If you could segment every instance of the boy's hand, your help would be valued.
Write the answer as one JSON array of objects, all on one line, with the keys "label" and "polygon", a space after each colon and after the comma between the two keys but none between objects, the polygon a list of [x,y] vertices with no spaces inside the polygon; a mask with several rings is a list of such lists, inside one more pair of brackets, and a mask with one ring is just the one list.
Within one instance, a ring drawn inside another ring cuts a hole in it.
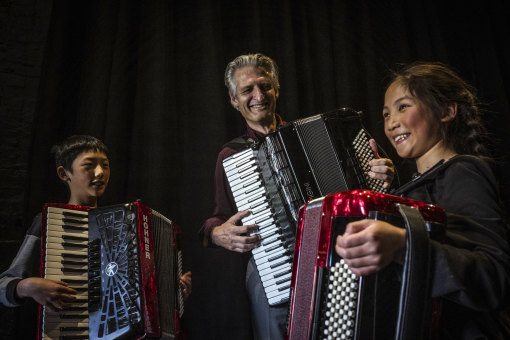
[{"label": "boy's hand", "polygon": [[370,139],[369,142],[372,150],[375,156],[375,158],[370,161],[371,171],[367,174],[372,178],[382,180],[384,181],[383,188],[389,188],[393,180],[395,171],[391,159],[385,158],[381,158],[378,152],[377,144],[374,139]]},{"label": "boy's hand", "polygon": [[60,311],[65,307],[67,302],[71,302],[75,300],[75,296],[77,292],[73,289],[68,287],[67,283],[61,281],[57,281],[36,277],[29,277],[31,278],[24,279],[19,282],[16,288],[17,295],[21,298],[30,297],[40,304],[46,306],[55,311]]},{"label": "boy's hand", "polygon": [[179,278],[179,284],[180,286],[185,300],[188,298],[192,291],[192,284],[191,271],[188,271]]}]

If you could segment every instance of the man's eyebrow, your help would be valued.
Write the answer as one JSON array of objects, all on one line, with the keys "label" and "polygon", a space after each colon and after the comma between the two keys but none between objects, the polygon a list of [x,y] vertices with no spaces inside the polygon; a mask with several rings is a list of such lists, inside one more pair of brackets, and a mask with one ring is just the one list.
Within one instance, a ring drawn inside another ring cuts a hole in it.
[{"label": "man's eyebrow", "polygon": [[253,88],[253,84],[248,84],[250,85],[246,85],[239,88],[240,90],[244,90],[248,89]]}]

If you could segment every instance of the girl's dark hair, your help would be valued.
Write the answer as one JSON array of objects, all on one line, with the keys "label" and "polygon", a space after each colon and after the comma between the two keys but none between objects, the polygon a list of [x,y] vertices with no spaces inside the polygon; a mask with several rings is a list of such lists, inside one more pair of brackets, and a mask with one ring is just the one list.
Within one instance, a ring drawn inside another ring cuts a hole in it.
[{"label": "girl's dark hair", "polygon": [[465,81],[447,65],[437,62],[416,62],[405,65],[393,72],[392,77],[389,84],[394,83],[401,85],[405,88],[431,111],[435,119],[440,120],[451,105],[457,104],[457,113],[455,118],[447,122],[441,122],[441,132],[445,145],[451,147],[459,154],[468,154],[478,156],[488,160],[490,159],[489,153],[486,147],[487,131],[482,121],[475,89]]},{"label": "girl's dark hair", "polygon": [[56,167],[63,166],[64,168],[72,173],[72,164],[76,157],[83,152],[93,150],[105,153],[108,158],[108,149],[104,143],[95,137],[86,135],[74,135],[69,137],[61,143],[55,144],[51,149],[51,153],[55,156]]}]

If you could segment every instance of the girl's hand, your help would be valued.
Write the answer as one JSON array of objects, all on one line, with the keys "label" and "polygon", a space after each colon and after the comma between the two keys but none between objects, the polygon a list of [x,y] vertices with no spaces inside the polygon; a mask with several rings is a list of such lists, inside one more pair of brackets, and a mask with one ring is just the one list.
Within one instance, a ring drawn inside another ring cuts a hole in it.
[{"label": "girl's hand", "polygon": [[371,167],[371,171],[367,174],[372,178],[377,179],[384,181],[383,188],[389,188],[394,178],[395,171],[393,163],[391,159],[387,158],[381,158],[378,152],[377,144],[374,139],[370,139],[369,142],[372,150],[375,156],[369,163]]},{"label": "girl's hand", "polygon": [[379,271],[394,261],[399,263],[403,263],[405,248],[406,233],[405,229],[394,226],[386,222],[366,219],[349,223],[344,234],[337,237],[335,249],[338,255],[342,257],[352,272],[359,276],[368,275]]}]

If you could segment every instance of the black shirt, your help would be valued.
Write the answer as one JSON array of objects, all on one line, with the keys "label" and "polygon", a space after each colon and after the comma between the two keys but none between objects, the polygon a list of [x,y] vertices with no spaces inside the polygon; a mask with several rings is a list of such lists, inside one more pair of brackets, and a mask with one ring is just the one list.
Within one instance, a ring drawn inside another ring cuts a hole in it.
[{"label": "black shirt", "polygon": [[438,165],[397,190],[397,194],[421,201],[442,206],[447,212],[447,230],[446,239],[443,244],[431,240],[432,254],[432,267],[431,290],[432,297],[443,297],[443,306],[441,321],[441,339],[508,339],[510,325],[503,325],[499,312],[510,305],[510,249],[508,239],[508,227],[503,217],[503,211],[498,194],[497,183],[492,172],[486,163],[477,157],[469,156],[456,156],[446,162]]}]

